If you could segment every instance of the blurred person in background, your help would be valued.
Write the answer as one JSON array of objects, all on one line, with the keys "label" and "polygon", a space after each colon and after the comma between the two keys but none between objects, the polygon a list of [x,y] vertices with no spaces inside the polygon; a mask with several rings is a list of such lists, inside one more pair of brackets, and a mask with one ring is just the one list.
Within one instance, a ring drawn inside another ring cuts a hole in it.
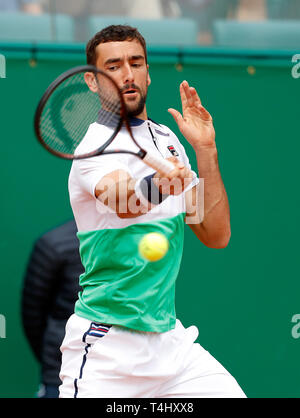
[{"label": "blurred person in background", "polygon": [[70,14],[76,16],[84,15],[85,16],[96,14],[106,16],[110,15],[125,16],[131,16],[143,18],[179,17],[181,13],[178,0],[115,0],[110,2],[98,0],[50,0],[48,5],[60,13]]},{"label": "blurred person in background", "polygon": [[179,17],[181,14],[181,10],[177,0],[151,0],[150,2],[147,0],[116,0],[112,1],[90,0],[50,0],[48,3],[48,11],[52,13],[65,14],[72,16],[76,22],[75,28],[76,32],[75,36],[77,41],[83,42],[90,37],[87,25],[87,21],[90,16],[116,16],[123,17],[126,22],[126,16],[139,19],[160,19],[166,17]]},{"label": "blurred person in background", "polygon": [[42,0],[0,0],[0,12],[11,12],[20,11],[31,14],[41,14],[43,11],[43,5],[44,1]]},{"label": "blurred person in background", "polygon": [[261,21],[266,20],[267,16],[267,1],[265,0],[239,0],[238,6],[236,12],[236,19],[240,21]]},{"label": "blurred person in background", "polygon": [[149,2],[148,0],[127,0],[128,8],[128,15],[131,17],[143,19],[151,19],[172,18],[176,18],[181,16],[181,9],[179,5],[177,0],[153,0]]},{"label": "blurred person in background", "polygon": [[283,19],[296,20],[300,19],[300,0],[265,0],[267,5],[267,11],[269,19]]},{"label": "blurred person in background", "polygon": [[111,1],[95,0],[50,0],[49,6],[58,13],[68,14],[75,16],[88,16],[93,14],[106,15],[118,15],[118,16],[126,14],[127,8],[127,4],[126,0],[115,0]]},{"label": "blurred person in background", "polygon": [[[212,27],[214,20],[221,19],[231,19],[241,21],[262,21],[268,18],[268,12],[269,6],[279,2],[286,3],[292,2],[295,0],[214,0],[179,0],[183,15],[189,17],[196,19],[198,23],[199,36],[198,40],[200,44],[212,44]],[[300,5],[300,1],[297,0],[299,7]]]},{"label": "blurred person in background", "polygon": [[126,0],[102,1],[104,0],[50,0],[48,7],[48,11],[53,14],[66,14],[72,16],[75,21],[75,37],[76,41],[83,42],[89,37],[89,33],[87,21],[90,16],[98,15],[107,16],[112,16],[116,15],[121,16],[127,16],[127,4]]},{"label": "blurred person in background", "polygon": [[212,43],[212,24],[215,19],[224,19],[231,18],[235,16],[238,5],[239,0],[179,0],[179,4],[181,8],[183,17],[187,17],[192,18],[196,20],[198,24],[198,42],[203,45],[207,45]]},{"label": "blurred person in background", "polygon": [[59,376],[61,364],[61,357],[60,346],[64,338],[66,321],[74,311],[74,306],[79,290],[79,275],[84,272],[79,253],[79,242],[76,235],[77,231],[76,222],[72,220],[46,233],[35,242],[25,274],[21,303],[22,320],[24,331],[30,346],[41,368],[40,386],[37,397],[44,398],[58,398],[58,387],[61,383]]}]

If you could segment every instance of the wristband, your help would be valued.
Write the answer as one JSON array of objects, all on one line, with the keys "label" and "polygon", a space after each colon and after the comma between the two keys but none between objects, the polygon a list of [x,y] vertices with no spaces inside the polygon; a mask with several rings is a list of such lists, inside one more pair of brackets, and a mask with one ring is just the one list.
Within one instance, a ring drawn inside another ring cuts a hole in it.
[{"label": "wristband", "polygon": [[153,180],[153,178],[156,173],[153,173],[153,174],[145,177],[137,181],[135,187],[135,193],[136,195],[144,206],[148,206],[149,202],[154,205],[157,205],[163,202],[169,195],[167,194],[161,194],[158,188],[155,184]]}]

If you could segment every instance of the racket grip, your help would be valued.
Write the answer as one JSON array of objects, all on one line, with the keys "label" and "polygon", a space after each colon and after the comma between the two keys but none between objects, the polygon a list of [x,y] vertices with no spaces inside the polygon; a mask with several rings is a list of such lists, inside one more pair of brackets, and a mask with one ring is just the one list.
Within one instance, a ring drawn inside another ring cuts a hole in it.
[{"label": "racket grip", "polygon": [[147,153],[144,157],[143,160],[145,163],[157,171],[167,174],[173,170],[175,168],[173,164],[169,161],[162,158],[159,158],[151,153]]}]

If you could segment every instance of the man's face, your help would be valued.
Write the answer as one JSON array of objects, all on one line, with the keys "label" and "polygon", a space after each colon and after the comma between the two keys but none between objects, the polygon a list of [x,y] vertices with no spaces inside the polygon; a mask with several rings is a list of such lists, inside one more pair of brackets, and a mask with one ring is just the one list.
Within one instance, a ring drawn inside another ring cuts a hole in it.
[{"label": "man's face", "polygon": [[108,74],[117,84],[123,96],[129,116],[139,116],[145,119],[147,118],[145,105],[148,87],[151,81],[149,75],[145,57],[144,49],[138,40],[130,41],[118,41],[103,43],[99,44],[96,49],[97,55],[96,67]]}]

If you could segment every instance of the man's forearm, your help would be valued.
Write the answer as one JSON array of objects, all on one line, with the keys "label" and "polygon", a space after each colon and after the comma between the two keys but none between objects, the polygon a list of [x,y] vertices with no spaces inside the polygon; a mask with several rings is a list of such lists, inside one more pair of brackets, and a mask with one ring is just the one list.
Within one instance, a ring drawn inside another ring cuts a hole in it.
[{"label": "man's forearm", "polygon": [[204,217],[201,226],[202,238],[210,245],[214,245],[223,247],[226,246],[230,238],[230,213],[227,195],[222,179],[219,167],[217,150],[215,147],[203,148],[200,147],[195,150],[199,175],[199,178],[204,178]]},{"label": "man's forearm", "polygon": [[150,202],[147,207],[143,206],[135,193],[135,188],[136,180],[131,178],[127,173],[120,170],[121,171],[116,171],[105,177],[100,181],[96,187],[95,194],[98,199],[104,204],[112,209],[121,219],[134,218],[144,214],[151,209]]},{"label": "man's forearm", "polygon": [[185,187],[187,187],[192,180],[192,172],[186,167],[176,157],[172,157],[167,159],[173,163],[174,168],[167,176],[163,173],[157,171],[154,175],[149,175],[141,179],[137,180],[131,177],[127,171],[121,170],[116,170],[103,177],[98,183],[95,189],[95,197],[99,199],[103,204],[109,207],[121,218],[134,218],[145,214],[153,208],[161,203],[170,195],[177,195],[182,193]]}]

